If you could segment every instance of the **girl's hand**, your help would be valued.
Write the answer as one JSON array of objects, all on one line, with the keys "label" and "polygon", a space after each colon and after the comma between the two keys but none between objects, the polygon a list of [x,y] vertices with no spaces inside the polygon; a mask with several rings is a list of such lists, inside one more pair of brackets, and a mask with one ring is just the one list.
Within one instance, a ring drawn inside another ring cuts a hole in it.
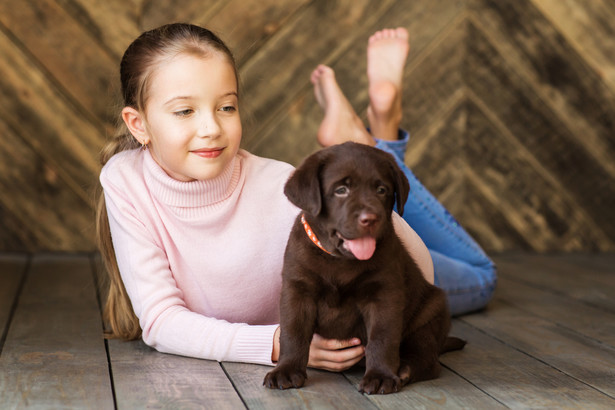
[{"label": "girl's hand", "polygon": [[365,347],[361,345],[361,341],[357,338],[346,340],[324,339],[319,334],[314,334],[310,347],[308,366],[335,372],[340,372],[348,369],[361,360],[365,354]]},{"label": "girl's hand", "polygon": [[[356,364],[364,357],[365,349],[360,340],[356,338],[342,341],[331,339],[325,339],[315,333],[311,342],[308,363],[309,367],[322,369],[335,372],[340,372],[346,370]],[[274,337],[274,344],[272,354],[272,360],[276,363],[279,357],[279,337],[280,327],[277,328]]]}]

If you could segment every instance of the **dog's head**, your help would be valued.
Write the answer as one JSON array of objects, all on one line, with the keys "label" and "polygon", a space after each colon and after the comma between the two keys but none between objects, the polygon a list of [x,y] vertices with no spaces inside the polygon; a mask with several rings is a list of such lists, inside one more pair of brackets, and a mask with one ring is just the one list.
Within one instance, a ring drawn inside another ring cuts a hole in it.
[{"label": "dog's head", "polygon": [[330,249],[335,247],[335,254],[363,260],[371,258],[375,250],[376,243],[390,226],[391,213],[396,202],[399,215],[403,214],[403,209],[409,193],[408,181],[392,156],[378,149],[361,144],[349,142],[321,150],[305,159],[286,183],[284,192],[291,202],[303,210],[326,236],[318,238]]}]

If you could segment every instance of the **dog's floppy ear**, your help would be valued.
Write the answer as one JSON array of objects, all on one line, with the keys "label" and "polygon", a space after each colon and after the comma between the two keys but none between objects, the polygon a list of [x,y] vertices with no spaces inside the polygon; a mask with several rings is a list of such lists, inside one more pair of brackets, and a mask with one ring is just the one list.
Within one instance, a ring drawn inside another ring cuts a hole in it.
[{"label": "dog's floppy ear", "polygon": [[393,180],[395,188],[395,195],[397,206],[397,212],[401,217],[404,211],[404,207],[409,195],[410,188],[408,180],[399,166],[396,162],[392,155],[389,154],[388,157],[391,170],[393,176]]},{"label": "dog's floppy ear", "polygon": [[322,201],[320,177],[320,173],[326,154],[321,150],[305,159],[302,164],[298,167],[287,181],[284,189],[284,193],[293,204],[312,215],[318,215],[322,207]]}]

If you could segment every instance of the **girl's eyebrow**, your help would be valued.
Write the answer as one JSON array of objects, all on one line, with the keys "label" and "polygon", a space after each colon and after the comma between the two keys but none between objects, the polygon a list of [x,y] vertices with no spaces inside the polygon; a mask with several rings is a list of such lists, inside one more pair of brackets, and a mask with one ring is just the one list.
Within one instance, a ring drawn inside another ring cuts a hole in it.
[{"label": "girl's eyebrow", "polygon": [[164,103],[165,106],[170,104],[177,100],[188,100],[193,98],[189,96],[175,96]]},{"label": "girl's eyebrow", "polygon": [[233,96],[238,97],[238,93],[235,91],[232,91],[228,92],[220,96],[220,98],[228,97],[229,96]]},{"label": "girl's eyebrow", "polygon": [[[170,104],[177,100],[189,100],[195,98],[191,96],[175,96],[170,99],[164,103],[165,106]],[[223,97],[233,96],[238,97],[238,93],[235,91],[231,91],[221,95],[219,98],[225,98]]]}]

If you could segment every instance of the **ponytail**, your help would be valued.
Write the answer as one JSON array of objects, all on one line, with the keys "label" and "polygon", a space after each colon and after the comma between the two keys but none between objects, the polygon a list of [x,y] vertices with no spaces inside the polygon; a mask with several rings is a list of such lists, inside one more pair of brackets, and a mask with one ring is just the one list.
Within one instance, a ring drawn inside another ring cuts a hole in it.
[{"label": "ponytail", "polygon": [[[105,304],[103,310],[103,320],[105,324],[105,338],[117,338],[125,340],[134,340],[140,338],[141,330],[138,319],[135,314],[121,278],[112,241],[103,189],[99,187],[96,209],[96,222],[98,246],[106,273],[103,283],[107,291]],[[104,148],[101,154],[101,163],[103,167],[113,155],[122,151],[139,147],[137,142],[123,125],[121,130]]]}]

